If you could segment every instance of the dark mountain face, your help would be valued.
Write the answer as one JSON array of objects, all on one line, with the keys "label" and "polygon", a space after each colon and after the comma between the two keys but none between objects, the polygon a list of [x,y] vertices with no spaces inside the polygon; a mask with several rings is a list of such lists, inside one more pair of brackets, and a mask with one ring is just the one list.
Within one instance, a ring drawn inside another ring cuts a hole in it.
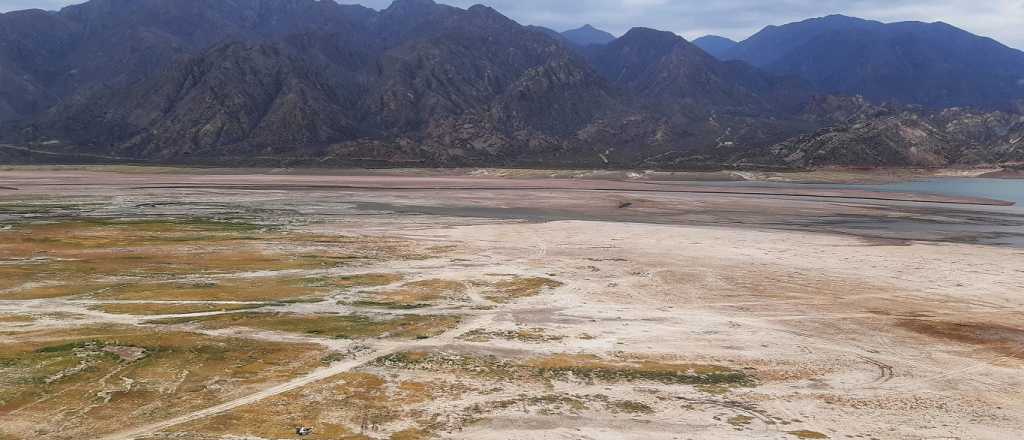
[{"label": "dark mountain face", "polygon": [[587,24],[580,28],[563,32],[562,36],[572,43],[576,45],[584,47],[594,45],[604,45],[609,43],[616,39],[614,35]]},{"label": "dark mountain face", "polygon": [[287,49],[271,44],[228,43],[181,63],[163,75],[128,88],[101,91],[80,99],[70,100],[47,114],[47,124],[64,138],[79,139],[109,152],[108,145],[117,145],[113,152],[117,156],[147,157],[162,160],[192,155],[209,157],[240,155],[241,151],[233,151],[239,144],[245,144],[248,152],[258,154],[288,153],[274,149],[322,143],[354,133],[350,109],[344,106],[341,98],[323,75],[287,53]]},{"label": "dark mountain face", "polygon": [[1024,97],[1024,52],[1004,46],[993,40],[976,36],[943,23],[922,23],[912,22],[887,24],[840,16],[831,16],[778,27],[768,27],[725,53],[724,58],[741,60],[774,73],[801,76],[822,92],[851,95],[862,95],[877,102],[893,101],[936,108],[956,106],[972,106],[1006,109],[1012,100]]},{"label": "dark mountain face", "polygon": [[526,28],[533,31],[541,33],[559,41],[570,43],[568,39],[567,39],[559,32],[549,28],[541,26],[528,25]]},{"label": "dark mountain face", "polygon": [[765,67],[774,63],[825,33],[834,32],[871,32],[884,26],[883,23],[838,15],[806,20],[801,22],[778,26],[771,25],[743,41],[725,54],[725,58],[745,61],[752,65],[759,67]]},{"label": "dark mountain face", "polygon": [[776,164],[799,168],[832,165],[841,165],[862,167],[897,166],[932,167],[954,164],[1002,163],[1020,163],[1024,146],[1024,116],[1018,113],[998,112],[986,112],[957,108],[934,112],[921,112],[895,106],[876,107],[857,103],[854,98],[839,99],[829,98],[815,105],[847,109],[833,114],[843,114],[846,119],[816,132],[795,137],[765,150],[765,155],[743,159],[747,163]]},{"label": "dark mountain face", "polygon": [[693,40],[693,44],[699,47],[710,55],[720,59],[729,51],[733,49],[738,43],[730,39],[724,37],[713,35],[707,35]]},{"label": "dark mountain face", "polygon": [[323,154],[330,144],[357,145],[403,142],[417,145],[417,155],[455,161],[480,156],[518,155],[541,148],[563,148],[578,130],[619,107],[606,82],[570,49],[545,35],[521,26],[489,8],[479,6],[464,10],[418,0],[402,0],[366,19],[362,10],[340,9],[338,23],[327,31],[304,27],[287,36],[249,35],[192,55],[180,56],[157,74],[134,74],[141,79],[127,84],[103,84],[66,99],[20,135],[53,137],[121,156],[174,160],[225,158],[245,153],[262,155]]},{"label": "dark mountain face", "polygon": [[761,114],[785,109],[777,108],[781,102],[777,99],[783,91],[801,101],[810,94],[802,91],[798,82],[762,73],[742,63],[721,62],[686,40],[672,33],[643,28],[634,28],[625,35],[602,48],[591,56],[593,65],[605,78],[629,91],[630,95],[647,104],[659,107],[664,111],[694,114],[728,111],[750,114]]},{"label": "dark mountain face", "polygon": [[0,141],[29,146],[64,161],[99,160],[112,157],[143,161],[234,164],[294,163],[449,166],[462,165],[597,166],[694,168],[739,163],[809,167],[827,163],[971,163],[1020,159],[1024,127],[1020,110],[990,113],[961,110],[937,114],[899,107],[877,107],[863,99],[811,94],[809,85],[794,77],[765,72],[741,61],[721,61],[672,33],[639,28],[605,44],[582,47],[553,31],[522,26],[488,7],[454,8],[423,0],[399,0],[383,11],[314,0],[96,0],[52,14],[34,10],[0,15]]},{"label": "dark mountain face", "polygon": [[0,89],[0,121],[16,119],[41,112],[58,101],[57,91],[49,87],[66,73],[69,68],[62,60],[69,46],[73,44],[78,26],[45,11],[32,10],[0,14]]},{"label": "dark mountain face", "polygon": [[[94,87],[126,85],[147,77],[174,63],[179,57],[197,54],[215,44],[226,41],[257,41],[305,32],[326,31],[338,33],[362,31],[374,11],[364,8],[310,0],[242,0],[220,1],[190,0],[94,0],[86,3],[65,8],[58,13],[27,11],[0,15],[0,46],[1,76],[18,75],[19,81],[4,81],[0,88],[14,87],[34,91],[28,104],[21,98],[0,99],[0,108],[11,107],[34,110]],[[34,112],[9,113],[5,119],[0,110],[0,120],[17,118]]]}]

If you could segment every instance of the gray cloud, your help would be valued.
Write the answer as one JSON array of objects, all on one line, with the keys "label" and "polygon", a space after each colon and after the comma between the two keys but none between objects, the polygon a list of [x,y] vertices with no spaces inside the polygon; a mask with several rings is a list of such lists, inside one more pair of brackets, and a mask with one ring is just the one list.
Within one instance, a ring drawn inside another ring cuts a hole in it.
[{"label": "gray cloud", "polygon": [[81,3],[81,1],[58,0],[0,0],[0,12],[5,12],[14,10],[31,9],[37,9],[54,10],[69,4],[77,3]]},{"label": "gray cloud", "polygon": [[[589,23],[620,35],[635,25],[672,31],[691,39],[706,34],[716,34],[742,40],[766,25],[779,24],[836,13],[889,22],[910,20],[925,21],[943,21],[980,35],[992,37],[1010,46],[1024,48],[1024,33],[1020,30],[1024,21],[1024,0],[711,0],[441,0],[443,2],[464,8],[480,2],[489,5],[523,24],[535,24],[563,30]],[[56,9],[63,5],[80,2],[72,0],[0,0],[0,11],[30,8]],[[387,7],[391,0],[338,0],[343,3],[360,3],[376,9]]]}]

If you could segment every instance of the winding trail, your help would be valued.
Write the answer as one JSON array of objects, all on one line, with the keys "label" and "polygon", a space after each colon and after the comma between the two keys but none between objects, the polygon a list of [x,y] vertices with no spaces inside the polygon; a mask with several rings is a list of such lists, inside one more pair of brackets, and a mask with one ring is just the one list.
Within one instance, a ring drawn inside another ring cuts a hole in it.
[{"label": "winding trail", "polygon": [[494,321],[495,313],[477,316],[457,328],[431,339],[417,341],[389,342],[382,342],[379,348],[351,359],[333,364],[288,381],[240,398],[180,416],[100,437],[95,440],[132,440],[159,432],[175,426],[217,415],[273,397],[332,377],[352,370],[381,357],[401,351],[420,347],[442,345],[454,342],[460,336],[470,331],[484,327]]}]

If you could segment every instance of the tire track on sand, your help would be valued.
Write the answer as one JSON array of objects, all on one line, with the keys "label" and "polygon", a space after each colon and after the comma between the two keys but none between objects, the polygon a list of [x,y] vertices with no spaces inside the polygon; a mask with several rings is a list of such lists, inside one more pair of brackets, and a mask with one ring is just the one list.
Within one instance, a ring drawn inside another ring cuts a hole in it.
[{"label": "tire track on sand", "polygon": [[349,360],[333,364],[284,383],[270,387],[247,396],[177,417],[97,438],[97,440],[132,440],[159,432],[175,426],[217,415],[273,397],[349,371],[384,356],[416,347],[441,345],[454,342],[458,337],[472,330],[480,328],[493,321],[495,314],[489,314],[476,317],[467,323],[438,337],[425,340],[396,343],[388,342],[376,350]]}]

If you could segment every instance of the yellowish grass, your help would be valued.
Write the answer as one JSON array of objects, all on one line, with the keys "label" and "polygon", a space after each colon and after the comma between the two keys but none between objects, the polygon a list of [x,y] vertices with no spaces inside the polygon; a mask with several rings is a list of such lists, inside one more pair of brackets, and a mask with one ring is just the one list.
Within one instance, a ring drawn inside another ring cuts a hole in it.
[{"label": "yellowish grass", "polygon": [[[9,230],[0,231],[0,285],[0,299],[34,299],[87,294],[122,285],[110,281],[112,277],[139,279],[141,283],[187,276],[326,269],[361,260],[416,258],[405,242],[382,238],[360,238],[282,232],[257,225],[194,219],[180,221],[158,220],[70,220],[51,223],[19,223]],[[386,285],[398,281],[395,275],[376,275],[342,279],[322,287],[331,288]],[[281,297],[262,293],[263,297]],[[294,297],[294,292],[282,296]]]},{"label": "yellowish grass", "polygon": [[417,339],[437,336],[457,326],[460,320],[457,316],[410,315],[387,319],[376,319],[360,315],[307,315],[280,313],[266,313],[248,312],[212,316],[152,321],[161,324],[173,324],[193,322],[209,329],[219,329],[241,327],[273,331],[299,333],[341,339],[387,338],[400,339]]},{"label": "yellowish grass", "polygon": [[106,313],[143,316],[152,315],[170,315],[200,313],[215,312],[224,311],[222,312],[253,309],[265,306],[262,304],[197,304],[153,303],[110,303],[96,306],[92,308]]},{"label": "yellowish grass", "polygon": [[170,417],[209,406],[244,393],[252,387],[282,381],[319,366],[325,351],[314,345],[286,344],[227,338],[216,338],[190,333],[119,327],[92,327],[72,330],[30,332],[17,335],[17,342],[0,344],[0,432],[20,438],[44,437],[58,439],[91,438],[109,432]]},{"label": "yellowish grass", "polygon": [[[315,438],[352,439],[388,438],[387,433],[395,423],[408,424],[420,415],[409,407],[414,405],[435,400],[443,393],[451,393],[450,389],[436,383],[410,382],[390,382],[383,377],[371,373],[353,372],[342,374],[328,382],[313,385],[266,400],[257,404],[240,408],[229,413],[184,425],[174,429],[172,435],[223,437],[228,436],[264,438],[293,438],[295,427],[302,426],[313,427]],[[403,428],[393,433],[389,438],[401,440],[411,440],[431,438],[428,430],[422,426],[414,428]]]},{"label": "yellowish grass", "polygon": [[790,431],[787,433],[801,439],[826,439],[830,438],[826,435],[818,432],[806,430],[801,430],[797,431]]},{"label": "yellowish grass", "polygon": [[0,314],[0,323],[25,323],[34,321],[33,317],[26,315],[20,315]]},{"label": "yellowish grass", "polygon": [[500,303],[504,303],[538,295],[545,290],[560,287],[562,283],[548,278],[538,277],[520,277],[484,285],[488,288],[484,292],[483,296],[492,301]]},{"label": "yellowish grass", "polygon": [[554,342],[563,340],[566,337],[558,335],[551,335],[541,328],[530,328],[526,329],[521,329],[502,331],[474,330],[463,335],[460,339],[472,342],[488,342],[496,339],[500,339],[524,342],[535,343]]},{"label": "yellowish grass", "polygon": [[441,300],[464,300],[466,287],[465,283],[455,281],[438,279],[432,279],[412,282],[404,284],[399,289],[372,293],[366,303],[387,306],[405,306],[428,305]]},{"label": "yellowish grass", "polygon": [[423,352],[401,352],[376,360],[377,365],[388,368],[398,368],[477,375],[495,380],[512,381],[537,380],[576,380],[618,382],[655,382],[670,384],[749,386],[754,384],[754,379],[739,371],[716,365],[667,362],[645,359],[610,360],[588,355],[554,355],[524,361],[501,359],[490,356],[453,355]]},{"label": "yellowish grass", "polygon": [[402,275],[398,274],[360,274],[356,275],[343,276],[328,279],[324,281],[331,286],[339,288],[376,287],[385,286],[396,283],[402,280]]},{"label": "yellowish grass", "polygon": [[103,292],[94,296],[106,300],[157,301],[266,301],[285,300],[305,297],[326,295],[330,291],[322,287],[314,287],[315,279],[290,276],[273,277],[225,278],[212,278],[206,281],[184,282],[154,282],[123,285]]}]

